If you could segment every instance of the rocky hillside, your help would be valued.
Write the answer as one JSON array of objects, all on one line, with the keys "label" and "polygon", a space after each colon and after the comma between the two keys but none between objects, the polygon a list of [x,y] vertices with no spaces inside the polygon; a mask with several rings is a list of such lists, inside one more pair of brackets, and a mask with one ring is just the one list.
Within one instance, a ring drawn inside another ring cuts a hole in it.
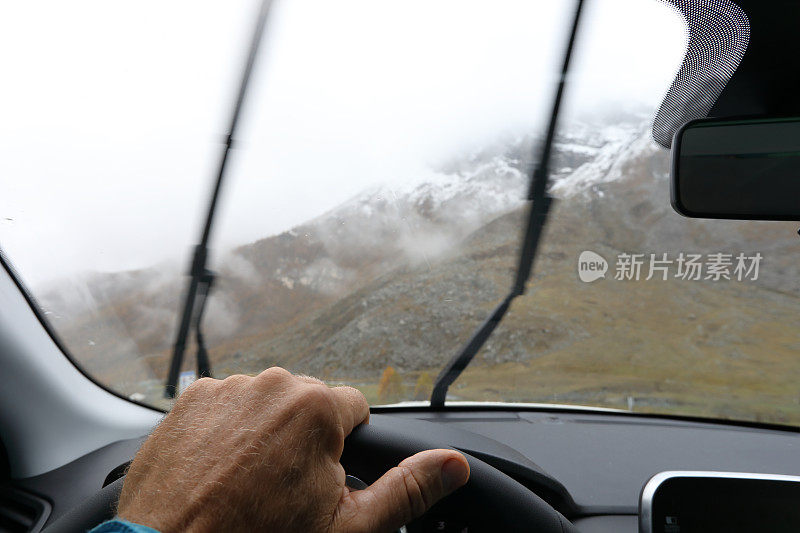
[{"label": "rocky hillside", "polygon": [[[458,398],[583,403],[779,421],[800,419],[797,390],[788,377],[800,370],[794,354],[800,343],[794,334],[800,288],[794,254],[800,244],[792,224],[689,220],[676,215],[669,206],[668,153],[651,142],[647,120],[633,116],[609,127],[586,122],[569,125],[556,144],[552,192],[557,198],[529,288],[452,392]],[[509,289],[518,254],[527,170],[535,139],[513,139],[448,162],[434,174],[401,187],[377,187],[294,229],[238,248],[214,262],[219,275],[205,323],[216,374],[258,371],[273,364],[359,385],[375,401],[375,385],[387,365],[396,369],[411,390],[421,372],[434,374],[458,349]],[[174,332],[182,280],[178,271],[153,270],[100,275],[85,280],[81,291],[50,290],[40,298],[79,362],[126,394],[139,393],[156,402]],[[761,253],[764,257],[758,281],[614,280],[615,258],[621,253]],[[582,250],[594,250],[610,262],[606,278],[587,285],[577,278],[577,259]]]},{"label": "rocky hillside", "polygon": [[[464,239],[494,218],[520,206],[527,186],[527,167],[534,140],[530,138],[508,139],[475,153],[459,156],[423,178],[415,177],[396,187],[383,186],[368,190],[335,209],[291,230],[238,248],[213,261],[218,277],[207,314],[206,328],[211,347],[223,344],[248,346],[248,338],[260,338],[336,302],[397,268],[432,267],[461,245]],[[83,365],[115,382],[132,385],[137,381],[163,375],[164,357],[173,341],[184,281],[176,265],[160,265],[149,269],[116,273],[95,273],[42,288],[36,292],[54,325]],[[619,150],[627,138],[641,134],[642,117],[633,117],[625,123],[598,129],[584,123],[575,124],[557,143],[554,168],[558,180],[602,154]],[[516,238],[517,230],[512,227],[507,237]]]}]

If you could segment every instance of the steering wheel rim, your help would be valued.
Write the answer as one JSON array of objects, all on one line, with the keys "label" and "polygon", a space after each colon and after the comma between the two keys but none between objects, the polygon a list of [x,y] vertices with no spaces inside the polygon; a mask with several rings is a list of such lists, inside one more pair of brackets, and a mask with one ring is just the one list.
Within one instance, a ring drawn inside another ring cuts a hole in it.
[{"label": "steering wheel rim", "polygon": [[[467,526],[469,532],[484,531],[563,533],[576,531],[573,525],[562,515],[543,500],[515,480],[484,462],[462,451],[470,464],[471,474],[467,484],[439,502],[420,518],[408,525],[408,532],[432,530],[443,522],[447,531],[461,531]],[[403,434],[383,424],[370,424],[357,427],[346,440],[341,462],[347,473],[370,483],[408,456],[428,449],[448,447],[418,436]],[[122,478],[104,487],[85,501],[58,518],[44,529],[43,533],[67,533],[84,532],[113,517],[123,482]]]},{"label": "steering wheel rim", "polygon": [[[408,525],[408,532],[433,530],[433,525],[441,521],[445,522],[446,531],[462,531],[466,526],[469,532],[484,531],[563,533],[576,531],[573,525],[562,515],[529,489],[485,462],[459,449],[469,461],[471,471],[468,483],[435,505],[419,519]],[[433,448],[449,447],[420,436],[405,434],[384,425],[370,424],[357,427],[346,441],[341,461],[347,472],[369,483],[373,482],[384,473],[410,455]]]}]

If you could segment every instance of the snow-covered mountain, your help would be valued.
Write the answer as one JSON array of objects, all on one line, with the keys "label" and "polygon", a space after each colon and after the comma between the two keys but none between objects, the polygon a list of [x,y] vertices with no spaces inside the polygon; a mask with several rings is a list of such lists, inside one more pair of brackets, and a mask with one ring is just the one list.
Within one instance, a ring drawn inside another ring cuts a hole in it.
[{"label": "snow-covered mountain", "polygon": [[[423,269],[442,277],[425,281],[431,295],[443,292],[439,300],[454,308],[458,292],[454,279],[467,284],[475,272],[454,267],[462,253],[477,254],[475,265],[513,264],[518,246],[520,222],[515,214],[523,204],[532,157],[538,144],[535,138],[524,137],[502,141],[474,153],[456,157],[421,177],[412,177],[401,185],[379,186],[362,192],[338,207],[288,231],[237,248],[213,261],[219,276],[206,315],[206,333],[212,352],[223,358],[244,357],[255,368],[280,360],[266,355],[265,338],[280,334],[353,296],[387,276],[405,269]],[[58,285],[38,296],[52,316],[55,327],[85,366],[135,382],[162,375],[173,337],[184,281],[178,272],[155,268],[115,274],[96,274],[82,280],[81,290],[74,290],[75,282]],[[648,119],[633,117],[610,125],[589,121],[566,123],[556,141],[551,162],[551,190],[562,206],[584,204],[609,193],[617,181],[631,180],[631,164],[645,190],[663,185],[664,176],[644,164],[657,150],[650,139]],[[491,302],[505,283],[473,286],[477,300]],[[455,315],[441,343],[449,343],[465,334]],[[621,203],[609,206],[609,224],[626,207]],[[305,333],[306,340],[324,337],[324,327]],[[303,350],[286,356],[298,361],[311,355]],[[395,299],[395,287],[373,293]],[[401,359],[421,356],[419,350],[413,350]],[[469,299],[462,298],[464,314],[469,312]],[[340,335],[341,346],[354,347]],[[505,223],[490,226],[506,214]],[[282,354],[292,350],[280,343]],[[125,364],[136,359],[135,370]]]},{"label": "snow-covered mountain", "polygon": [[[414,263],[429,261],[445,254],[465,237],[491,220],[522,205],[529,186],[529,174],[536,141],[529,137],[522,137],[458,159],[425,176],[423,180],[413,179],[395,186],[382,185],[367,190],[328,212],[280,236],[282,239],[303,241],[323,248],[314,263],[303,262],[276,268],[273,273],[288,286],[300,285],[331,289],[356,275],[346,267],[355,261],[362,268],[364,259],[382,258],[388,262],[383,267],[394,267],[402,257]],[[560,198],[599,191],[600,184],[622,178],[621,166],[626,159],[654,148],[649,131],[649,120],[638,118],[609,126],[580,122],[570,124],[555,142],[551,175],[551,193]],[[353,258],[355,252],[361,260]]]},{"label": "snow-covered mountain", "polygon": [[[622,407],[635,395],[637,404],[717,416],[750,417],[750,403],[737,413],[734,400],[748,387],[758,394],[775,389],[776,376],[788,376],[783,389],[796,391],[796,318],[800,309],[800,267],[795,259],[799,246],[793,224],[685,219],[669,206],[669,153],[652,142],[647,117],[633,116],[619,121],[587,120],[565,124],[556,142],[551,167],[551,192],[555,198],[526,297],[517,299],[505,319],[450,393],[469,399],[574,403]],[[516,265],[525,211],[522,207],[536,138],[507,139],[476,152],[459,156],[405,182],[372,188],[308,222],[215,257],[213,267],[218,274],[204,324],[215,376],[256,371],[275,365],[361,386],[371,401],[383,401],[376,393],[381,373],[390,365],[414,394],[397,398],[426,397],[413,383],[428,383],[508,291]],[[185,278],[163,267],[74,279],[37,294],[57,331],[80,364],[120,392],[159,404]],[[615,255],[678,252],[761,252],[764,258],[758,282],[683,281],[676,279],[630,282],[613,280]],[[583,250],[592,250],[612,262],[607,278],[590,284],[579,281],[575,263]],[[731,396],[712,388],[722,371],[735,385]],[[763,420],[785,421],[786,413],[763,413]]]}]

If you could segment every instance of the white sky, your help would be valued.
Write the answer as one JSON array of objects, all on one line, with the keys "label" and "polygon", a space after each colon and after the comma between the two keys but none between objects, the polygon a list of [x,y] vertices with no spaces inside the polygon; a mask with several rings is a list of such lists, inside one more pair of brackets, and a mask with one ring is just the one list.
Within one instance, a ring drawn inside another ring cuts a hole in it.
[{"label": "white sky", "polygon": [[[199,236],[200,224],[258,3],[248,0],[33,1],[0,5],[0,245],[27,281],[36,283],[85,270],[117,270],[142,267],[168,259],[184,258]],[[233,158],[213,238],[217,250],[277,233],[328,210],[372,184],[420,177],[430,163],[489,142],[503,134],[540,130],[541,110],[551,103],[553,80],[574,2],[549,0],[276,0]],[[656,0],[589,0],[566,99],[573,112],[614,101],[641,102],[655,109],[680,64],[686,41],[681,17]]]}]

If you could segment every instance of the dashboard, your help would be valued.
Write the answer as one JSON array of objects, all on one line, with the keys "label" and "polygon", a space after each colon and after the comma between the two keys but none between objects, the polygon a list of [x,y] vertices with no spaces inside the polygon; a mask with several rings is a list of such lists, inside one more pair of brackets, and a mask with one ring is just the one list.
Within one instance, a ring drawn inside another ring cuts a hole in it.
[{"label": "dashboard", "polygon": [[[555,410],[485,410],[449,408],[438,412],[420,409],[394,410],[374,409],[370,425],[390,427],[396,432],[423,435],[443,446],[452,446],[480,459],[513,478],[543,499],[570,520],[580,532],[634,532],[639,530],[639,501],[644,485],[657,473],[674,470],[749,472],[800,476],[800,433],[788,430],[626,414]],[[15,481],[13,486],[43,497],[52,506],[48,523],[123,475],[125,466],[143,441],[145,437],[112,443],[48,473]]]}]

